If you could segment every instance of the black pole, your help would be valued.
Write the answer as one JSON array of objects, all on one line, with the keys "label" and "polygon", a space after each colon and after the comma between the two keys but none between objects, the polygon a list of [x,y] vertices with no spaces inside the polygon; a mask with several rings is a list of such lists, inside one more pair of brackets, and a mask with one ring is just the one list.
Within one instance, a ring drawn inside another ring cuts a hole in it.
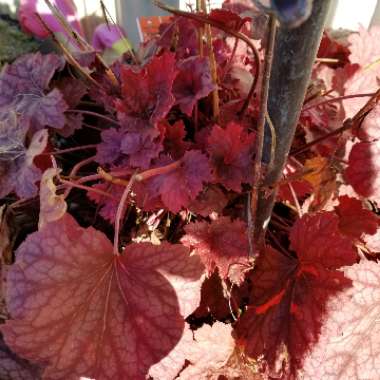
[{"label": "black pole", "polygon": [[[261,238],[263,233],[269,222],[276,196],[275,184],[281,179],[284,166],[286,162],[294,135],[314,63],[320,42],[329,6],[331,0],[314,0],[313,9],[309,18],[299,27],[292,29],[288,29],[282,26],[278,28],[276,39],[270,80],[268,104],[268,113],[276,132],[276,146],[272,164],[265,177],[263,183],[264,188],[259,195],[257,213],[255,219],[256,237]],[[263,162],[268,164],[270,160],[271,144],[272,139],[269,127],[266,124],[263,155]],[[274,188],[268,199],[268,188]]]}]

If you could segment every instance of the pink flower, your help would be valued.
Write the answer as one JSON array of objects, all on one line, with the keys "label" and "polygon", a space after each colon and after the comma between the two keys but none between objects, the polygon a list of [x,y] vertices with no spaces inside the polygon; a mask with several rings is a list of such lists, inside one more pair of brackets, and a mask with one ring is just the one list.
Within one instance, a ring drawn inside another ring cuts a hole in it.
[{"label": "pink flower", "polygon": [[95,30],[94,35],[92,41],[92,45],[96,50],[101,51],[105,50],[107,48],[112,48],[114,44],[122,39],[126,35],[123,29],[119,25],[115,25],[99,24]]},{"label": "pink flower", "polygon": [[[37,12],[53,33],[54,32],[61,32],[66,33],[61,25],[51,12],[44,0],[20,0],[19,16],[19,21],[21,26],[24,31],[40,38],[46,38],[49,34],[36,15]],[[77,32],[83,35],[82,28],[77,14],[77,10],[73,0],[51,0],[52,4],[57,6],[70,24]]]}]

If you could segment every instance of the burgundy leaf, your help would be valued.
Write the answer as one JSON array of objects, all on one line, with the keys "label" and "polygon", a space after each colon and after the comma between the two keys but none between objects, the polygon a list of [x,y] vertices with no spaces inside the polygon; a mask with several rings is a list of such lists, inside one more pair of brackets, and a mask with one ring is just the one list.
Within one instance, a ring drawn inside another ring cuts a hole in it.
[{"label": "burgundy leaf", "polygon": [[217,320],[225,320],[231,317],[231,309],[229,303],[229,296],[223,287],[222,281],[218,273],[214,272],[210,277],[206,278],[202,285],[201,292],[201,299],[199,307],[193,312],[192,316],[196,318],[206,318],[210,315]]},{"label": "burgundy leaf", "polygon": [[63,99],[62,93],[57,89],[53,89],[50,93],[44,94],[48,89],[49,83],[55,71],[61,70],[63,66],[63,62],[61,58],[54,54],[42,55],[38,53],[23,55],[13,63],[5,68],[0,75],[0,109],[9,106],[15,107],[16,111],[32,121],[32,128],[39,129],[47,125],[58,129],[64,127],[65,121],[63,112],[67,109],[67,105]]},{"label": "burgundy leaf", "polygon": [[326,318],[322,327],[320,339],[307,355],[302,372],[302,378],[306,380],[317,379],[343,379],[347,380],[368,379],[378,379],[380,364],[380,326],[378,322],[380,311],[380,276],[379,265],[373,262],[365,261],[344,269],[345,276],[352,281],[353,286],[338,294],[330,300],[326,308]]},{"label": "burgundy leaf", "polygon": [[247,134],[241,125],[234,122],[230,122],[225,129],[217,125],[214,126],[208,140],[209,145],[208,150],[212,167],[215,175],[215,181],[221,183],[228,189],[240,192],[242,183],[250,183],[252,176],[252,161],[255,137],[254,134]]},{"label": "burgundy leaf", "polygon": [[178,159],[182,157],[187,149],[189,148],[189,143],[185,142],[186,133],[185,126],[182,120],[180,120],[171,125],[165,123],[165,133],[164,144],[165,152],[170,155],[170,157],[174,159]]},{"label": "burgundy leaf", "polygon": [[199,255],[206,268],[209,276],[217,268],[222,279],[228,278],[231,265],[236,264],[241,264],[241,272],[240,281],[243,277],[243,272],[248,266],[248,246],[247,229],[245,223],[238,220],[232,221],[227,217],[222,217],[210,223],[204,222],[198,222],[185,226],[186,235],[180,240],[184,245],[194,249],[195,253]]},{"label": "burgundy leaf", "polygon": [[162,142],[163,138],[163,135],[158,135],[153,137],[152,134],[132,132],[126,132],[122,139],[121,144],[121,151],[129,157],[129,162],[130,166],[139,168],[143,169],[147,169],[150,165],[151,161],[159,155],[163,148]]},{"label": "burgundy leaf", "polygon": [[168,49],[169,50],[172,46],[174,38],[176,40],[176,56],[180,58],[185,58],[196,55],[198,54],[199,48],[198,30],[201,25],[195,21],[188,18],[175,16],[170,23],[161,24],[159,30],[161,35],[158,41],[159,45]]},{"label": "burgundy leaf", "polygon": [[184,319],[199,303],[203,267],[195,256],[190,257],[186,247],[164,243],[157,247],[147,243],[127,245],[122,256],[113,256],[113,246],[102,233],[92,228],[82,229],[69,214],[62,219],[49,224],[43,229],[28,236],[16,252],[17,260],[9,272],[7,301],[12,318],[1,329],[8,345],[17,353],[37,363],[43,363],[46,367],[43,376],[50,379],[76,379],[81,376],[98,379],[145,379],[149,371],[153,371],[155,380],[171,380],[183,366],[185,349],[189,344],[189,334]]},{"label": "burgundy leaf", "polygon": [[137,71],[125,66],[121,67],[122,95],[122,99],[116,101],[116,107],[118,111],[119,118],[126,130],[133,132],[140,132],[149,131],[155,128],[158,122],[165,117],[174,103],[174,98],[172,94],[172,87],[174,79],[177,73],[175,66],[175,58],[173,54],[169,53],[165,53],[161,56],[156,56],[145,66]]},{"label": "burgundy leaf", "polygon": [[80,79],[72,78],[71,77],[69,81],[65,78],[57,82],[56,86],[61,92],[65,101],[70,108],[75,108],[79,103],[83,97],[87,92],[86,86]]},{"label": "burgundy leaf", "polygon": [[284,376],[284,367],[291,376],[301,367],[306,354],[310,347],[318,341],[328,299],[349,286],[350,282],[339,270],[342,266],[355,264],[357,256],[350,239],[341,235],[338,229],[338,217],[333,213],[325,213],[306,215],[295,223],[290,234],[291,247],[296,251],[298,257],[287,256],[269,247],[257,260],[251,280],[255,285],[252,290],[250,305],[238,323],[236,332],[248,355],[256,358],[262,355],[273,373]]},{"label": "burgundy leaf", "polygon": [[342,233],[348,236],[358,239],[364,234],[374,235],[376,232],[380,223],[380,218],[375,215],[374,213],[367,209],[363,208],[362,202],[357,199],[346,196],[339,197],[339,205],[335,209],[339,217],[339,228]]},{"label": "burgundy leaf", "polygon": [[204,98],[215,89],[210,71],[209,58],[194,56],[180,62],[178,65],[179,72],[173,84],[173,93],[176,99],[176,103],[179,104],[181,110],[189,116],[191,116],[194,107],[198,100]]},{"label": "burgundy leaf", "polygon": [[348,63],[348,58],[350,51],[346,45],[340,41],[336,40],[328,31],[324,31],[322,39],[319,47],[318,54],[317,53],[318,58],[334,58],[339,61],[338,65],[343,65],[344,63]]},{"label": "burgundy leaf", "polygon": [[209,19],[220,24],[226,28],[232,30],[239,31],[243,25],[247,22],[251,22],[252,21],[251,17],[246,17],[242,18],[236,13],[226,9],[213,9],[208,16]]},{"label": "burgundy leaf", "polygon": [[[73,108],[77,107],[80,101],[87,92],[87,89],[83,81],[74,78],[70,78],[70,80],[66,80],[66,78],[58,82],[57,86],[63,95],[64,100],[69,107],[73,109]],[[59,134],[66,138],[72,135],[75,131],[80,129],[82,127],[83,117],[80,113],[65,113],[66,122],[64,127],[58,131]]]},{"label": "burgundy leaf", "polygon": [[219,187],[214,185],[210,185],[200,194],[198,196],[189,206],[189,209],[194,213],[206,217],[213,213],[221,214],[228,202],[227,197]]},{"label": "burgundy leaf", "polygon": [[354,145],[349,156],[349,164],[345,172],[345,179],[354,189],[358,194],[365,197],[372,198],[376,201],[380,201],[380,140],[372,142],[361,142]]},{"label": "burgundy leaf", "polygon": [[167,173],[157,176],[153,181],[153,186],[156,187],[160,194],[163,203],[167,209],[173,212],[177,212],[184,207],[188,207],[191,201],[195,199],[198,194],[203,190],[203,183],[211,181],[211,172],[208,159],[201,151],[191,150],[192,151],[187,151],[181,160],[180,165]]},{"label": "burgundy leaf", "polygon": [[90,186],[95,189],[103,191],[109,194],[111,197],[107,197],[95,192],[88,191],[87,196],[93,201],[99,205],[99,209],[98,210],[101,216],[112,224],[114,224],[118,206],[122,195],[124,191],[124,187],[120,185],[109,183],[101,183]]}]

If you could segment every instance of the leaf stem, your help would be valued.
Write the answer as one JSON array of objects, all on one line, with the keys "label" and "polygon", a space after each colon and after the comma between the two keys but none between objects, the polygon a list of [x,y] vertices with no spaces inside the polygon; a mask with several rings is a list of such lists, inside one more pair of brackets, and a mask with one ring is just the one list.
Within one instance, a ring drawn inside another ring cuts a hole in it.
[{"label": "leaf stem", "polygon": [[145,171],[141,173],[136,175],[136,180],[140,182],[148,179],[154,176],[165,174],[177,168],[181,165],[182,161],[183,160],[179,160],[165,166],[151,169]]},{"label": "leaf stem", "polygon": [[119,240],[120,226],[121,220],[123,216],[126,201],[134,183],[136,178],[137,172],[135,172],[132,176],[127,186],[126,186],[119,203],[115,219],[115,229],[114,236],[113,253],[116,257],[120,255],[119,250]]},{"label": "leaf stem", "polygon": [[[145,171],[135,175],[134,181],[141,182],[155,176],[165,174],[177,168],[181,165],[182,161],[178,160],[165,166],[149,169]],[[117,173],[108,173],[98,166],[98,173],[100,177],[107,181],[118,185],[127,186],[130,182],[130,180],[123,179],[115,176]]]},{"label": "leaf stem", "polygon": [[[85,159],[77,163],[72,169],[70,173],[69,177],[74,177],[82,167],[87,165],[93,162],[95,158],[95,156],[91,156],[91,157]],[[67,198],[72,188],[68,187],[65,192],[64,194],[64,198]],[[78,187],[77,185],[76,187]]]}]

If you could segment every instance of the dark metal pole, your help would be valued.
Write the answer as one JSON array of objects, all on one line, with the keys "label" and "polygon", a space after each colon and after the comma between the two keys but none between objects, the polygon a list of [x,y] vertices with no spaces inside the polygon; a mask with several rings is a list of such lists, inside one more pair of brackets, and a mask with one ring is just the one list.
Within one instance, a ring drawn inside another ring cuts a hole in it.
[{"label": "dark metal pole", "polygon": [[[289,29],[279,26],[277,33],[270,80],[268,106],[268,113],[276,131],[276,146],[272,164],[265,177],[263,183],[264,188],[259,195],[257,213],[255,219],[256,237],[260,238],[269,222],[276,196],[275,188],[268,199],[268,188],[274,187],[281,178],[284,166],[286,162],[300,114],[307,87],[322,35],[325,20],[331,0],[314,0],[313,9],[309,18],[300,27]],[[268,126],[266,124],[263,157],[263,162],[268,164],[270,160],[271,134]]]}]

